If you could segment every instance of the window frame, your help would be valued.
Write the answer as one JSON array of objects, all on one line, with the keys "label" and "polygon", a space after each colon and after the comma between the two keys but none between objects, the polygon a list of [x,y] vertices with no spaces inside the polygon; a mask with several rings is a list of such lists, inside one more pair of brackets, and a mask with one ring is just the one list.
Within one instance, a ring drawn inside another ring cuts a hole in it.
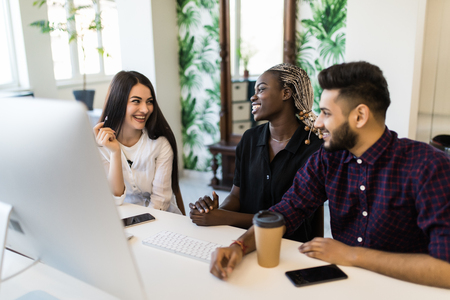
[{"label": "window frame", "polygon": [[[69,51],[70,61],[72,68],[72,74],[71,78],[61,79],[55,79],[56,85],[59,87],[64,87],[81,85],[83,82],[83,75],[80,71],[80,66],[78,40],[73,40],[69,45]],[[98,53],[99,67],[99,72],[94,74],[86,74],[86,82],[89,82],[89,84],[96,83],[108,82],[112,79],[114,75],[109,75],[105,73],[105,56]],[[98,47],[103,47],[103,41],[102,30],[96,32],[97,38]],[[70,15],[67,9],[65,11],[66,13],[65,18],[68,24],[71,23],[71,26],[76,26],[76,21],[74,20],[71,21],[67,20]],[[97,4],[92,3],[96,14],[101,10],[101,0]],[[74,6],[74,0],[66,0],[69,5]],[[102,0],[111,2],[116,3],[116,1],[112,0]]]},{"label": "window frame", "polygon": [[[246,24],[242,20],[241,11],[241,4],[243,0],[229,0],[229,7],[230,11],[229,15],[230,21],[230,57],[230,75],[233,80],[242,80],[242,74],[240,71],[242,63],[238,55],[241,38],[242,23]],[[280,39],[281,58],[284,59],[284,40]],[[284,14],[285,7],[286,3],[283,0],[282,6],[283,20],[286,18]],[[250,77],[255,78],[261,75],[263,73],[252,73],[251,71]],[[287,25],[283,25],[283,36],[284,34],[284,27]]]},{"label": "window frame", "polygon": [[12,79],[11,82],[4,84],[0,84],[0,90],[9,90],[16,89],[20,88],[20,84],[19,77],[17,61],[15,41],[13,31],[13,27],[11,15],[11,9],[10,5],[9,0],[4,0],[1,5],[3,5],[3,16],[6,34],[6,42],[8,46],[8,51],[10,59],[9,61],[10,63],[11,75]]}]

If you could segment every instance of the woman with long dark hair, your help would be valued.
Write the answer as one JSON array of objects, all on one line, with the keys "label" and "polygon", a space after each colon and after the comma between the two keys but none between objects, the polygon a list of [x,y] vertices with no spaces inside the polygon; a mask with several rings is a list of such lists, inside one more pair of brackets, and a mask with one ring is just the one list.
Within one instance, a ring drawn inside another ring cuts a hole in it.
[{"label": "woman with long dark hair", "polygon": [[140,73],[133,71],[121,71],[115,75],[110,85],[100,122],[94,127],[94,131],[111,189],[118,205],[124,202],[148,206],[161,210],[185,214],[184,207],[179,187],[178,176],[177,148],[174,134],[158,106],[154,89],[149,79]]}]

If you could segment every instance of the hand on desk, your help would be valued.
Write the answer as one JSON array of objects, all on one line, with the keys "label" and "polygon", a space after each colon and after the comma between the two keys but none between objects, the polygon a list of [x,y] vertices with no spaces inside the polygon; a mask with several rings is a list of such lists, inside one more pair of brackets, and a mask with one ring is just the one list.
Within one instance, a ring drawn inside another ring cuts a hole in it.
[{"label": "hand on desk", "polygon": [[352,262],[355,258],[354,247],[349,246],[345,244],[330,238],[314,238],[314,239],[301,245],[298,250],[309,257],[318,259],[334,264],[352,266]]},{"label": "hand on desk", "polygon": [[199,198],[195,203],[195,204],[190,203],[189,206],[191,210],[191,212],[193,211],[197,211],[201,213],[207,213],[219,207],[219,196],[213,190],[213,201],[209,196],[205,195],[203,198]]},{"label": "hand on desk", "polygon": [[212,254],[210,266],[210,273],[222,280],[227,280],[227,279],[237,264],[238,264],[242,261],[243,253],[239,245],[231,245],[233,246],[222,248],[217,248]]},{"label": "hand on desk", "polygon": [[225,225],[229,225],[229,218],[226,216],[229,216],[230,212],[225,210],[219,209],[214,209],[207,213],[202,213],[197,210],[198,209],[192,210],[191,208],[190,217],[192,221],[192,222],[199,226],[210,226]]},{"label": "hand on desk", "polygon": [[203,197],[198,199],[194,204],[190,203],[189,206],[191,210],[190,215],[192,222],[200,226],[225,225],[224,221],[225,219],[226,212],[218,209],[219,198],[217,194],[213,191],[213,199],[206,195]]},{"label": "hand on desk", "polygon": [[335,240],[327,238],[316,238],[311,241],[304,244],[299,247],[300,252],[310,257],[320,259],[327,262],[342,265],[359,267],[398,279],[420,284],[446,288],[450,289],[450,263],[444,260],[439,259],[423,253],[398,253],[388,252],[362,247],[355,247],[349,246]]}]

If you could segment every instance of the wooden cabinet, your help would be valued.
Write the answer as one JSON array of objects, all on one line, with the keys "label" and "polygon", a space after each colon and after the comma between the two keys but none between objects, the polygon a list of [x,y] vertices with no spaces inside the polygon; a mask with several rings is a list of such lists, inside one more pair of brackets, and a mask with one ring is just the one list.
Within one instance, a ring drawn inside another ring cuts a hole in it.
[{"label": "wooden cabinet", "polygon": [[232,80],[232,109],[231,113],[232,119],[232,134],[238,135],[242,135],[246,130],[254,126],[255,124],[251,110],[251,104],[250,97],[254,94],[254,90],[255,80]]},{"label": "wooden cabinet", "polygon": [[[231,136],[235,137],[233,142],[227,144],[222,142],[209,146],[209,149],[213,156],[212,164],[213,176],[211,182],[211,186],[216,189],[223,190],[230,190],[233,183],[235,164],[235,150],[240,138],[245,131],[255,125],[255,124],[251,110],[251,103],[250,98],[254,93],[255,80],[233,80],[231,86],[231,109],[229,115],[231,127]],[[222,167],[222,180],[219,180],[217,176],[218,164],[218,156],[221,153]]]},{"label": "wooden cabinet", "polygon": [[[233,184],[234,173],[235,167],[235,155],[236,145],[225,145],[218,143],[208,147],[213,156],[212,165],[211,165],[213,172],[213,177],[210,184],[214,189],[231,191],[230,190]],[[222,158],[222,180],[219,180],[216,175],[217,175],[218,164],[217,159],[217,154],[221,154]]]}]

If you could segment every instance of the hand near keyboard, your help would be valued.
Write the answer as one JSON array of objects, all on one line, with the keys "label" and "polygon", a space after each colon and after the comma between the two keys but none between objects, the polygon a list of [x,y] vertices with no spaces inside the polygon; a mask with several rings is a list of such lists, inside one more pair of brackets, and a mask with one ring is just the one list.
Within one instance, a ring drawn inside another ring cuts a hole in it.
[{"label": "hand near keyboard", "polygon": [[212,254],[210,265],[210,273],[222,280],[227,280],[230,275],[234,269],[236,265],[240,263],[243,257],[243,253],[241,249],[238,245],[232,245],[232,246],[221,248],[217,248]]},{"label": "hand near keyboard", "polygon": [[206,195],[204,197],[197,199],[199,200],[195,202],[195,204],[190,203],[189,206],[191,210],[191,213],[194,209],[195,210],[201,213],[208,213],[213,210],[218,208],[219,206],[219,196],[215,193],[217,192],[213,191],[213,199]]},{"label": "hand near keyboard", "polygon": [[211,210],[207,213],[204,213],[200,212],[196,209],[191,209],[190,216],[192,222],[200,226],[208,226],[225,225],[229,225],[230,223],[230,214],[232,214],[235,212],[232,212],[220,209],[215,209]]},{"label": "hand near keyboard", "polygon": [[208,196],[204,196],[194,203],[189,203],[190,211],[190,217],[192,222],[200,226],[229,225],[245,228],[249,228],[252,224],[253,214],[241,213],[240,210],[239,187],[233,186],[229,195],[224,199],[219,208],[219,196],[213,191],[213,200]]}]

